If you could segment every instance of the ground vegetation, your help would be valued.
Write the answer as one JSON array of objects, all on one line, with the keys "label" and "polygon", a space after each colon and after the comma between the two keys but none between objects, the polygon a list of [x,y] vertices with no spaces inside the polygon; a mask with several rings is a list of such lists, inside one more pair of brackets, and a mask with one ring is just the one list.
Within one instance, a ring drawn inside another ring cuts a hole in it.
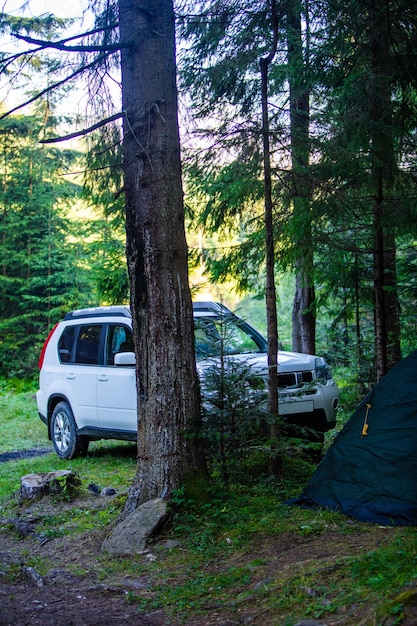
[{"label": "ground vegetation", "polygon": [[[261,475],[258,455],[253,455],[251,468],[239,474],[235,472],[227,487],[216,480],[211,503],[202,506],[190,500],[180,489],[172,501],[170,522],[148,544],[143,554],[126,558],[110,557],[99,550],[103,541],[111,531],[123,507],[136,467],[136,447],[126,443],[97,442],[91,445],[87,458],[71,461],[71,469],[79,475],[83,486],[74,499],[54,496],[25,505],[17,499],[21,475],[66,469],[68,464],[53,453],[36,412],[32,388],[11,386],[10,381],[2,381],[0,400],[3,435],[0,445],[0,593],[2,600],[0,624],[54,624],[64,622],[88,625],[136,623],[144,626],[236,624],[294,624],[306,618],[329,626],[415,624],[416,571],[415,566],[417,547],[415,529],[364,524],[335,513],[286,506],[285,499],[299,492],[315,467],[298,451],[286,456],[280,481]],[[99,496],[104,487],[113,487],[114,496]],[[21,457],[11,456],[15,451],[18,440]],[[25,438],[17,436],[23,430]]]}]

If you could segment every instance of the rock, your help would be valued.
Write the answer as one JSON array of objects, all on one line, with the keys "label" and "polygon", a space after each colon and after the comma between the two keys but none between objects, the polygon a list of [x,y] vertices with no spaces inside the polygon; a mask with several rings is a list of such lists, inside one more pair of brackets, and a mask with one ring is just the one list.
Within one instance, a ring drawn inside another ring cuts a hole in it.
[{"label": "rock", "polygon": [[29,474],[21,477],[19,494],[20,500],[40,499],[47,495],[73,496],[78,487],[81,485],[81,481],[77,474],[70,470],[61,470],[42,474]]},{"label": "rock", "polygon": [[22,568],[27,577],[38,587],[43,587],[44,585],[44,580],[42,576],[32,567],[24,567]]},{"label": "rock", "polygon": [[39,519],[31,517],[26,518],[15,518],[8,521],[8,524],[10,524],[21,538],[24,538],[30,536],[37,536],[35,526]]},{"label": "rock", "polygon": [[106,497],[112,496],[116,494],[116,490],[114,488],[110,487],[106,487],[101,490],[100,495]]},{"label": "rock", "polygon": [[128,577],[124,577],[126,578],[123,581],[123,586],[128,590],[148,590],[151,588],[149,582],[145,581],[141,579],[132,579]]},{"label": "rock", "polygon": [[269,584],[271,584],[272,580],[273,579],[268,578],[259,581],[253,585],[253,589],[256,591],[268,587]]},{"label": "rock", "polygon": [[307,587],[302,587],[300,588],[307,596],[311,598],[319,597],[323,594],[320,591],[311,587],[305,586]]},{"label": "rock", "polygon": [[111,535],[105,539],[100,550],[116,555],[133,555],[142,553],[145,549],[147,540],[161,525],[167,517],[167,503],[159,497],[143,504],[132,512],[115,527]]}]

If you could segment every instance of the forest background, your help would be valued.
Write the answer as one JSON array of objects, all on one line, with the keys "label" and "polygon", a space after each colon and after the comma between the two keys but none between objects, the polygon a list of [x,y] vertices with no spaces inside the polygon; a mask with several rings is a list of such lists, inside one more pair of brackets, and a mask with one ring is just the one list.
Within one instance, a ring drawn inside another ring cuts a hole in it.
[{"label": "forest background", "polygon": [[[416,77],[417,9],[413,1],[335,0],[320,2],[223,0],[200,2],[176,2],[182,152],[192,289],[196,298],[219,297],[261,328],[265,310],[264,145],[261,73],[267,63],[269,161],[271,168],[275,282],[279,299],[279,335],[284,346],[324,354],[336,369],[346,403],[346,379],[352,384],[352,403],[396,361],[415,348],[416,252]],[[119,85],[120,42],[117,26],[117,2],[94,0],[80,4],[81,19],[70,21],[39,11],[8,10],[12,3],[6,0],[0,19],[2,41],[0,65],[4,96],[0,127],[1,208],[0,215],[0,374],[26,380],[36,375],[39,350],[51,326],[70,308],[128,300],[125,248]],[[363,599],[376,622],[376,595],[397,623],[405,606],[413,608],[416,554],[414,529],[362,527],[333,513],[286,509],[281,501],[298,492],[312,472],[297,444],[285,455],[281,480],[271,480],[264,447],[254,446],[235,463],[239,450],[231,450],[229,484],[214,483],[214,499],[198,511],[183,489],[173,493],[181,515],[174,520],[176,536],[186,537],[190,568],[184,569],[184,549],[170,568],[166,560],[152,565],[162,593],[136,597],[141,606],[196,607],[196,597],[204,613],[222,605],[234,612],[230,596],[247,605],[249,581],[262,597],[269,593],[271,611],[261,605],[258,619],[290,609],[299,616],[329,617],[338,609],[337,623],[365,623]],[[32,408],[24,416],[7,393],[2,408],[5,453],[16,446],[41,445],[46,435]],[[106,533],[119,512],[113,508],[101,518],[104,528],[77,504],[70,513],[59,510],[42,517],[51,538],[73,526],[75,517],[86,542],[86,528]],[[121,455],[99,453],[74,462],[86,481],[123,480]],[[5,464],[4,495],[30,470],[49,471],[58,461],[48,456]],[[80,559],[91,553],[77,535],[72,544],[48,542],[47,547],[60,552],[53,569],[68,560],[70,544]],[[98,572],[96,554],[92,562],[77,561],[83,572],[108,579],[109,568]],[[134,7],[144,14],[157,0],[119,0],[119,5]],[[36,555],[28,551],[23,562],[40,567]],[[75,131],[79,136],[61,144],[56,138]],[[59,606],[73,611],[74,603],[65,596]],[[318,574],[311,576],[312,561],[318,554]],[[38,428],[21,428],[34,417]],[[127,483],[135,470],[129,457]],[[127,563],[122,562],[119,573],[125,579]],[[14,591],[5,595],[15,606]],[[29,601],[25,587],[21,605]]]},{"label": "forest background", "polygon": [[[416,123],[416,6],[410,1],[359,4],[351,0],[306,3],[293,1],[275,4],[278,25],[276,54],[270,66],[268,80],[276,279],[279,301],[279,339],[285,348],[321,353],[352,381],[359,396],[402,356],[415,349],[416,269]],[[0,126],[1,213],[0,218],[0,375],[29,378],[36,375],[38,354],[51,326],[72,308],[128,302],[128,280],[126,271],[120,125],[116,121],[64,144],[46,144],[39,141],[91,126],[98,120],[118,112],[118,51],[101,58],[87,84],[80,82],[74,99],[68,77],[73,69],[68,52],[46,49],[29,58],[11,50],[10,39],[26,50],[39,47],[37,39],[68,37],[75,26],[80,33],[80,23],[46,14],[19,18],[3,12],[0,27],[7,44],[0,58],[4,93]],[[265,245],[261,99],[259,61],[270,51],[273,38],[269,2],[176,2],[181,126],[191,285],[195,299],[221,299],[265,331]],[[110,19],[114,5],[94,1],[83,15],[84,25],[91,18],[96,25]],[[80,98],[81,88],[87,107],[69,107]],[[20,102],[34,101],[23,109],[15,108],[16,92]],[[61,75],[62,90],[48,88]]]}]

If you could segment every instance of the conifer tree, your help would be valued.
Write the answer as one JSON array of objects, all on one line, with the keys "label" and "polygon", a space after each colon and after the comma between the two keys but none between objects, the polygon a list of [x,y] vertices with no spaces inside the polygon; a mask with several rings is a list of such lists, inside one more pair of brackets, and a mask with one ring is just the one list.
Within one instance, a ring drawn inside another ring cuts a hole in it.
[{"label": "conifer tree", "polygon": [[207,474],[198,432],[200,417],[200,399],[194,352],[193,317],[190,289],[188,283],[187,250],[185,236],[177,103],[175,48],[175,21],[172,1],[162,0],[120,0],[114,3],[96,1],[87,3],[96,13],[95,27],[90,31],[58,39],[38,38],[19,32],[27,26],[29,33],[34,21],[16,24],[15,31],[25,42],[42,50],[59,51],[59,76],[27,103],[92,70],[92,96],[100,96],[101,79],[110,72],[113,64],[120,61],[121,75],[122,108],[115,112],[111,101],[97,98],[109,107],[87,128],[71,135],[85,135],[123,117],[123,171],[126,214],[126,249],[134,339],[137,359],[138,435],[138,469],[126,506],[127,513],[144,501],[156,497],[169,498],[174,490],[184,485],[195,490],[194,497],[202,497],[207,485]]},{"label": "conifer tree", "polygon": [[[327,58],[327,74],[323,76],[327,96],[324,116],[330,130],[328,144],[323,140],[322,147],[326,162],[331,153],[335,173],[343,187],[343,203],[359,217],[356,222],[368,230],[368,253],[372,255],[375,332],[376,377],[379,378],[400,359],[400,310],[397,285],[396,258],[397,240],[415,227],[407,218],[412,205],[406,208],[404,197],[398,195],[400,179],[404,182],[404,163],[408,161],[417,122],[412,94],[416,85],[412,59],[406,54],[416,40],[414,5],[405,1],[400,4],[388,2],[383,6],[370,0],[358,6],[346,1],[328,3],[326,16],[329,33],[327,44],[323,49],[322,63]],[[355,17],[347,24],[345,16],[350,13]],[[350,217],[345,230],[350,231],[352,222]],[[408,177],[408,185],[414,186],[413,178]]]},{"label": "conifer tree", "polygon": [[76,203],[81,194],[80,186],[70,182],[63,175],[76,163],[77,155],[74,151],[42,147],[38,142],[43,130],[43,120],[35,117],[11,116],[0,122],[0,168],[2,181],[0,207],[0,349],[3,374],[33,374],[36,370],[37,357],[47,329],[71,307],[77,307],[90,301],[91,293],[86,274],[77,259],[79,244],[70,242],[71,222],[65,214],[71,204]]}]

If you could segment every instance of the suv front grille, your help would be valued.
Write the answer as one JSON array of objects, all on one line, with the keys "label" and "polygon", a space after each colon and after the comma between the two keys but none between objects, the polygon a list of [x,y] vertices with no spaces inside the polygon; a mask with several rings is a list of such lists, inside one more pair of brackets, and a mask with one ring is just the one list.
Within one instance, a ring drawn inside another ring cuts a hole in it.
[{"label": "suv front grille", "polygon": [[309,371],[304,371],[302,372],[295,372],[283,373],[278,375],[278,385],[279,389],[292,388],[298,388],[313,382],[313,372]]}]

